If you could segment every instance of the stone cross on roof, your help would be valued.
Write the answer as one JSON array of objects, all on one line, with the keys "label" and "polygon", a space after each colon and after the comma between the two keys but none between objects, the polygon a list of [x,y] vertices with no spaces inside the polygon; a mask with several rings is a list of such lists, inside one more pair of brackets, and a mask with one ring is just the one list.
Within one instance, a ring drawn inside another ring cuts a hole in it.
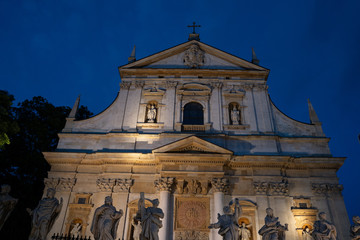
[{"label": "stone cross on roof", "polygon": [[188,38],[189,42],[191,40],[196,40],[200,41],[199,34],[195,32],[195,28],[197,27],[201,27],[201,25],[196,25],[195,21],[194,23],[193,21],[193,25],[188,25],[188,27],[192,27],[193,28],[193,32],[190,34],[189,35],[189,40]]},{"label": "stone cross on roof", "polygon": [[194,23],[193,21],[193,25],[188,25],[188,27],[192,27],[193,29],[193,34],[196,34],[195,29],[195,27],[201,27],[201,25],[196,25],[195,21]]}]

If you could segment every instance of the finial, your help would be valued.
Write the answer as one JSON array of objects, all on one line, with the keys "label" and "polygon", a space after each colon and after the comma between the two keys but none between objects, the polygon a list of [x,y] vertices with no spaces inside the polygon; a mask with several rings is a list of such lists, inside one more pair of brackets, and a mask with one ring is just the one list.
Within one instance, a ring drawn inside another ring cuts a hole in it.
[{"label": "finial", "polygon": [[321,124],[321,122],[320,122],[318,117],[310,101],[310,99],[308,99],[308,105],[310,120],[311,124]]},{"label": "finial", "polygon": [[75,118],[76,116],[77,111],[79,107],[80,99],[80,95],[79,95],[76,100],[72,109],[68,117],[69,118]]},{"label": "finial", "polygon": [[257,64],[255,65],[259,65],[260,60],[258,59],[255,53],[254,48],[252,48],[252,63]]},{"label": "finial", "polygon": [[136,46],[134,45],[133,49],[129,58],[128,59],[128,63],[131,63],[136,61],[135,53],[136,51]]},{"label": "finial", "polygon": [[197,27],[201,27],[201,25],[196,25],[195,21],[194,23],[193,21],[193,25],[188,25],[188,27],[192,27],[193,28],[193,32],[189,34],[189,38],[188,39],[189,41],[194,40],[200,41],[199,34],[195,32],[195,28]]}]

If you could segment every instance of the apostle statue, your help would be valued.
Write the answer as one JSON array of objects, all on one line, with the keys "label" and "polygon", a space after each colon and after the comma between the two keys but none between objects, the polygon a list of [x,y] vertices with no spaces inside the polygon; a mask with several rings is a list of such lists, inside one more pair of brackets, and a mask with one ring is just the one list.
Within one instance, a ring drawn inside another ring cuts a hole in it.
[{"label": "apostle statue", "polygon": [[96,209],[94,215],[91,227],[91,232],[94,236],[94,240],[115,240],[118,226],[120,219],[123,214],[123,210],[116,211],[116,208],[112,205],[113,201],[111,196],[107,196],[105,199],[105,203],[101,206]]},{"label": "apostle statue", "polygon": [[314,222],[314,229],[312,235],[315,240],[336,240],[337,234],[337,232],[335,226],[326,220],[326,214],[325,212],[321,212],[318,214],[319,220]]},{"label": "apostle statue", "polygon": [[239,230],[239,238],[240,236],[239,240],[250,240],[251,238],[251,233],[249,229],[247,228],[251,225],[246,225],[244,221],[241,225],[240,229]]},{"label": "apostle statue", "polygon": [[354,216],[352,219],[354,223],[355,224],[351,226],[351,231],[350,229],[352,240],[360,240],[360,217],[358,216]]},{"label": "apostle statue", "polygon": [[307,226],[303,229],[302,234],[302,240],[313,240],[313,237],[311,235],[310,228]]},{"label": "apostle statue", "polygon": [[267,215],[265,218],[265,225],[260,229],[258,233],[262,236],[262,240],[285,240],[285,231],[288,231],[288,224],[283,225],[282,226],[278,220],[278,217],[275,217],[273,213],[273,209],[267,207],[266,211]]},{"label": "apostle statue", "polygon": [[144,194],[142,191],[140,194],[140,198],[138,203],[138,207],[137,220],[140,220],[142,228],[140,239],[143,240],[159,240],[158,234],[159,230],[162,226],[162,222],[159,218],[164,218],[164,214],[162,210],[163,209],[158,208],[159,203],[159,199],[150,200],[148,199],[152,204],[154,206],[145,208],[145,201]]},{"label": "apostle statue", "polygon": [[234,212],[233,214],[230,207],[233,203],[233,201],[230,201],[229,206],[225,206],[223,209],[224,214],[220,216],[219,212],[217,217],[218,221],[217,223],[210,224],[209,229],[215,228],[219,228],[218,234],[222,236],[224,240],[238,240],[239,238],[239,230],[238,219],[241,213],[241,208],[238,200],[236,197],[235,202],[235,207]]},{"label": "apostle statue", "polygon": [[148,109],[147,114],[147,122],[152,123],[154,123],[156,118],[156,109],[154,105],[152,103]]},{"label": "apostle statue", "polygon": [[240,113],[238,109],[237,109],[235,105],[234,105],[232,110],[231,111],[231,120],[233,125],[239,125],[240,117]]},{"label": "apostle statue", "polygon": [[15,206],[17,203],[18,199],[16,199],[10,196],[9,193],[11,190],[11,189],[10,185],[4,184],[2,186],[1,184],[0,201],[0,230],[1,230],[5,222],[13,210]]},{"label": "apostle statue", "polygon": [[47,235],[51,229],[62,207],[63,200],[61,197],[60,202],[54,197],[56,192],[54,188],[48,188],[46,197],[39,201],[37,207],[33,210],[27,209],[32,218],[32,227],[31,232],[29,236],[29,240],[45,240]]}]

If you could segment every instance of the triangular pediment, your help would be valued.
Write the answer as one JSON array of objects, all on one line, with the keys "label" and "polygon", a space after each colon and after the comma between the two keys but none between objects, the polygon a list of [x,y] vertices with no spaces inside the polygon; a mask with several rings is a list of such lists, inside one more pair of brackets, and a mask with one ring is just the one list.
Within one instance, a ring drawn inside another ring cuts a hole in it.
[{"label": "triangular pediment", "polygon": [[194,153],[215,154],[233,154],[233,152],[209,142],[199,138],[195,136],[191,136],[166,145],[153,150],[153,153]]},{"label": "triangular pediment", "polygon": [[268,71],[267,69],[240,58],[225,52],[203,43],[195,40],[187,42],[160,52],[120,67],[119,70],[124,69],[197,69],[213,69],[236,70],[247,70]]}]

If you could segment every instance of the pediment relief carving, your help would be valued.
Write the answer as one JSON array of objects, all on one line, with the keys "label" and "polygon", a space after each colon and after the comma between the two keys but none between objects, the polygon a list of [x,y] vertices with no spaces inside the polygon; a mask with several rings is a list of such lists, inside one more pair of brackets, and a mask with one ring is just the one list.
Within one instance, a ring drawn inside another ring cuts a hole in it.
[{"label": "pediment relief carving", "polygon": [[155,85],[151,87],[150,86],[145,88],[144,87],[143,94],[144,95],[156,96],[159,95],[164,95],[166,91],[164,90],[166,89],[163,89]]}]

